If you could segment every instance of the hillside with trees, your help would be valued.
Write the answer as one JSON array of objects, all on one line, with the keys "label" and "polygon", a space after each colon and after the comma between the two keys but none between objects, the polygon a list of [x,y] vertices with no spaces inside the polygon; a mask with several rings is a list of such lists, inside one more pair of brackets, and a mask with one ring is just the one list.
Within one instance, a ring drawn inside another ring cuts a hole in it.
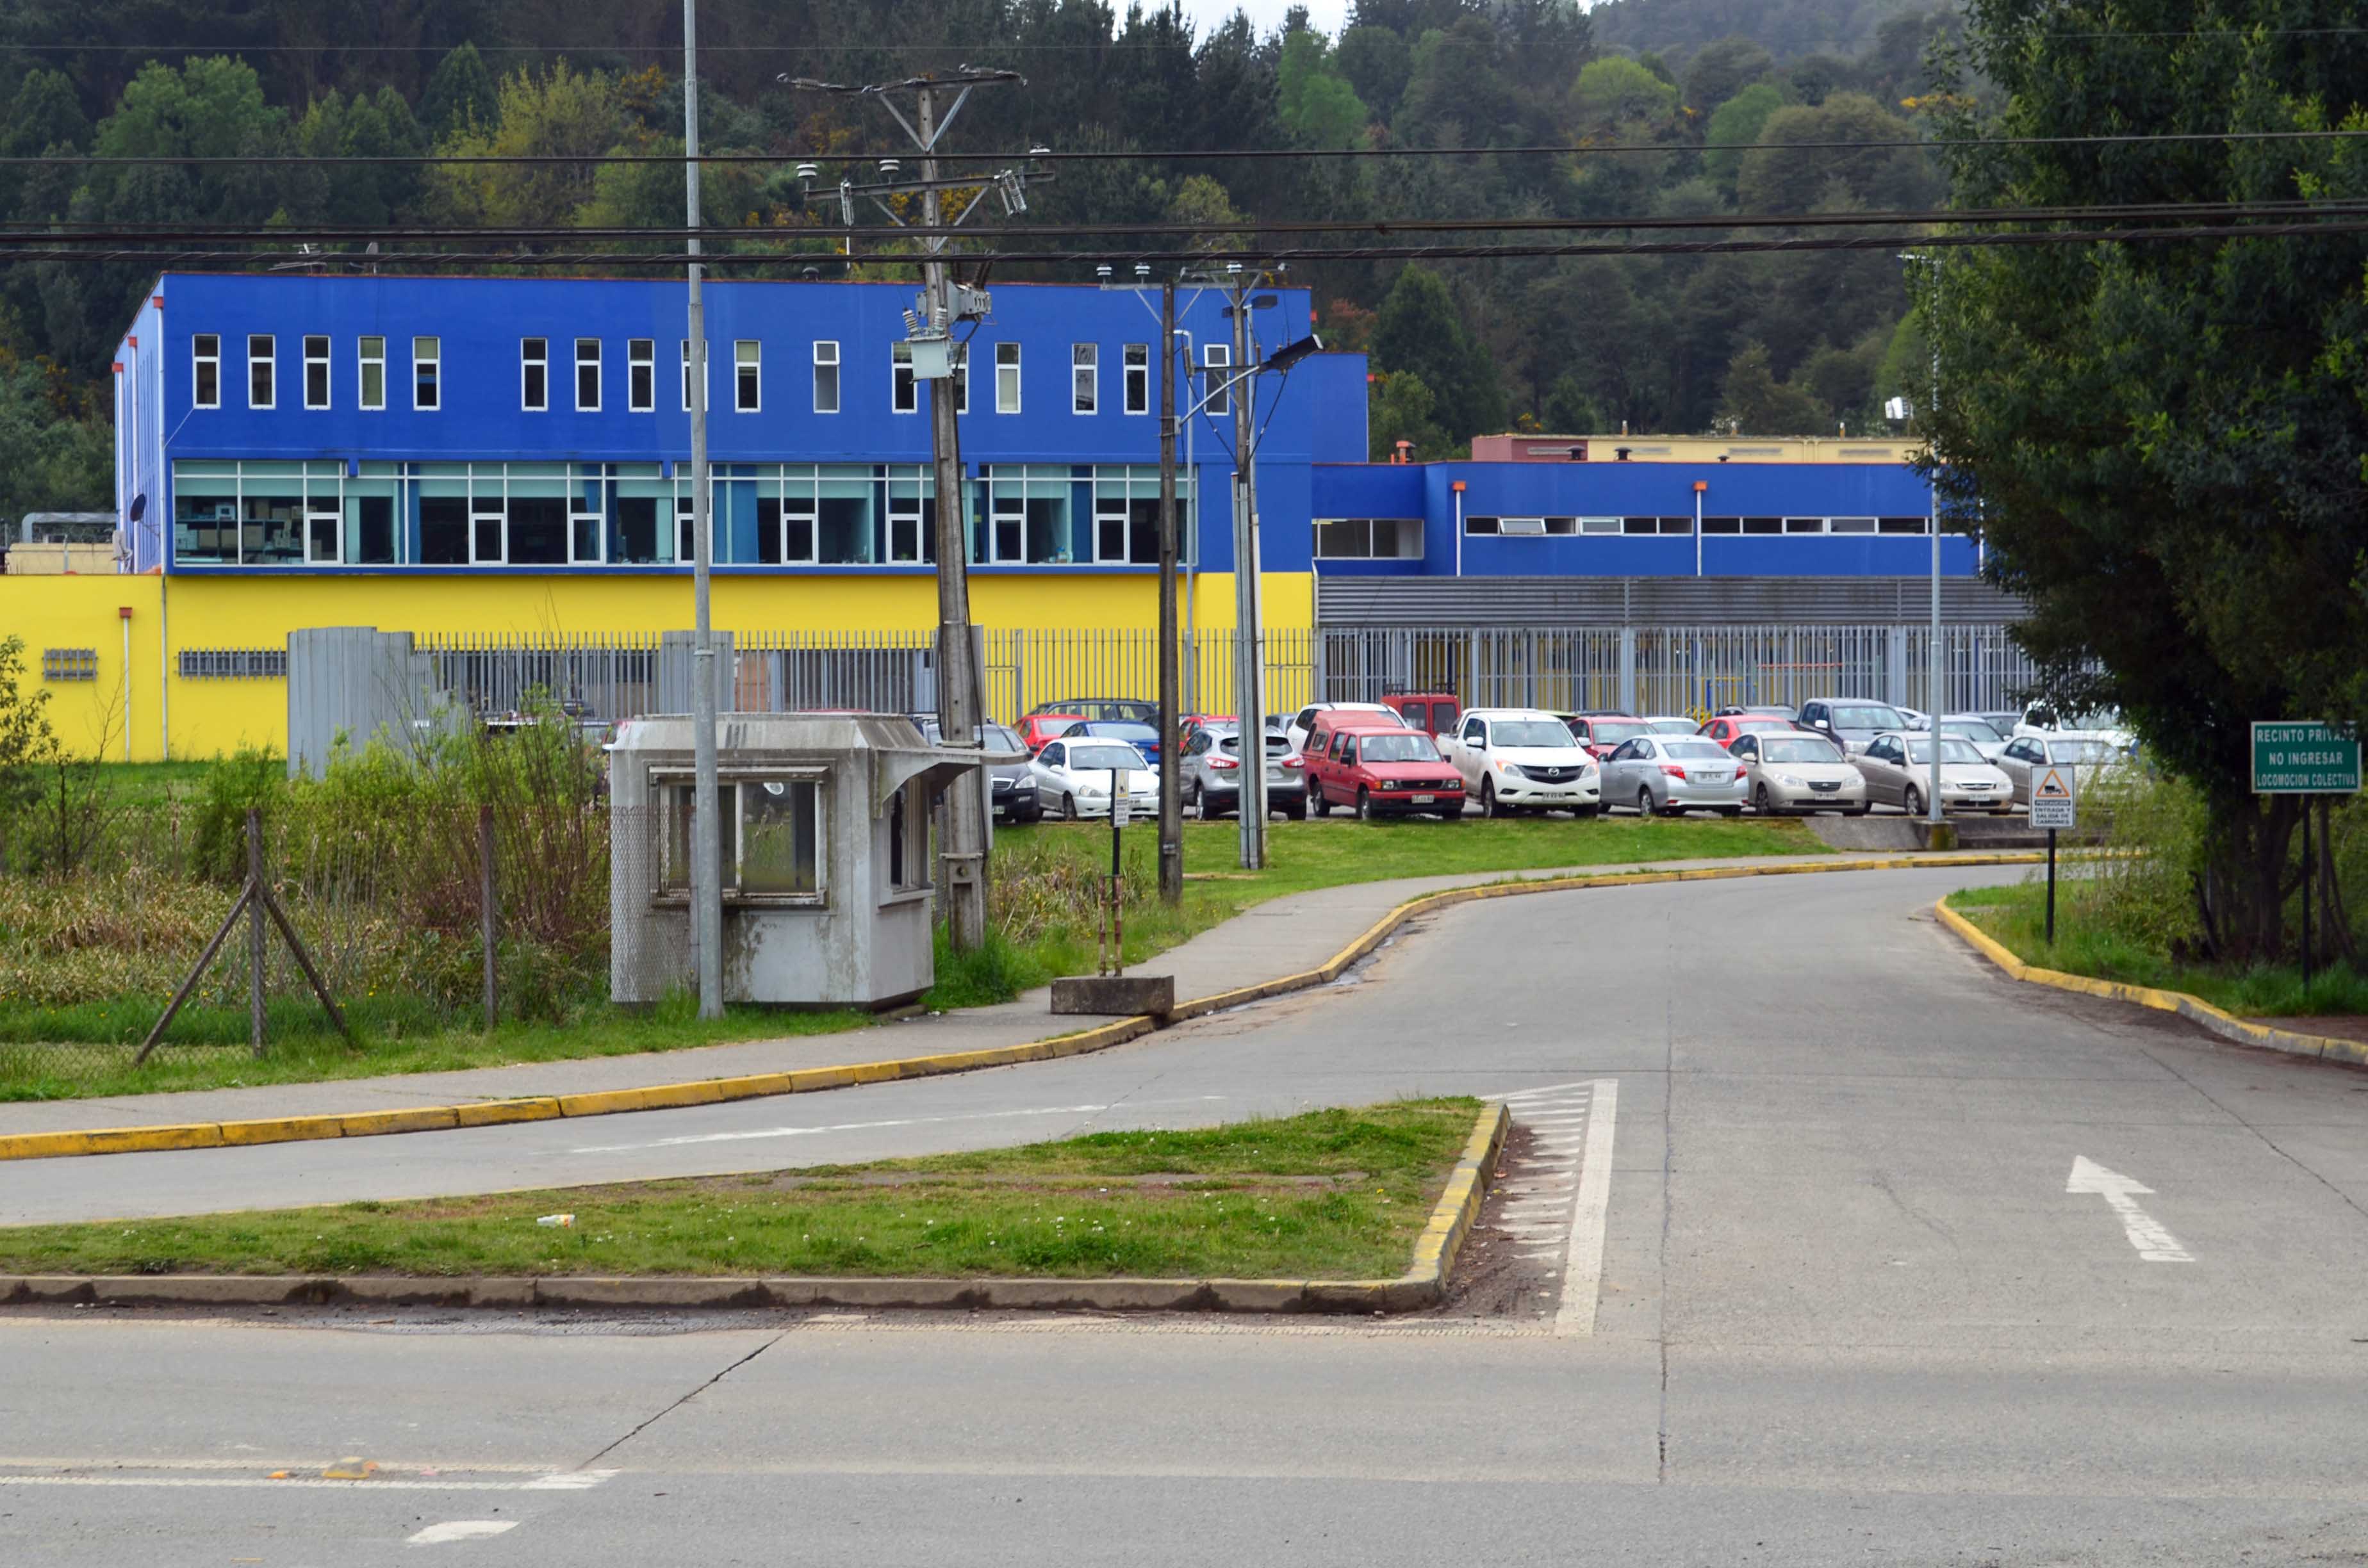
[{"label": "hillside with trees", "polygon": [[[711,169],[706,210],[785,257],[770,275],[844,271],[812,229],[837,210],[811,204],[794,164],[905,152],[869,106],[781,86],[780,76],[877,82],[972,61],[1023,69],[1028,86],[979,95],[957,132],[962,148],[1129,153],[1063,165],[1018,223],[1682,217],[1930,207],[1944,189],[1921,148],[1786,152],[1765,143],[1917,141],[1922,55],[1953,15],[1877,0],[1616,0],[1588,15],[1564,0],[1359,0],[1337,38],[1308,29],[1301,12],[1262,35],[1245,17],[1200,32],[1170,8],[1115,11],[1088,0],[706,0],[700,12],[706,149],[783,158]],[[667,226],[680,222],[680,175],[664,165],[290,165],[288,155],[679,153],[678,9],[609,0],[20,0],[0,22],[0,155],[36,162],[0,165],[0,211],[20,225],[346,225],[383,232],[387,256],[419,225]],[[1899,264],[1885,252],[1518,257],[1429,265],[1345,258],[1304,267],[1330,340],[1374,356],[1373,449],[1409,438],[1421,457],[1452,456],[1473,434],[1506,426],[1801,434],[1866,426],[1916,375]],[[17,264],[0,275],[0,513],[96,499],[106,376],[112,347],[157,265]],[[1288,149],[1469,149],[1440,156],[1235,159],[1178,154]],[[40,163],[55,154],[209,157],[191,165]],[[825,190],[849,164],[825,162]]]}]

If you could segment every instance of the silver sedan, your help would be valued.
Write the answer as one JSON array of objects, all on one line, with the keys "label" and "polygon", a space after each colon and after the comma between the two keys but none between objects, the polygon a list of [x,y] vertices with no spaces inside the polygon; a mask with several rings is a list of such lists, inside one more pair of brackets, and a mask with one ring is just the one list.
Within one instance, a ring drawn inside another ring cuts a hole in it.
[{"label": "silver sedan", "polygon": [[1786,812],[1838,811],[1857,816],[1869,810],[1866,781],[1859,768],[1844,759],[1839,748],[1824,736],[1792,732],[1761,733],[1747,733],[1737,737],[1728,748],[1747,768],[1751,802],[1762,815]]},{"label": "silver sedan", "polygon": [[1605,808],[1627,806],[1642,814],[1677,814],[1691,809],[1709,809],[1729,816],[1740,815],[1747,797],[1745,766],[1711,740],[1654,734],[1635,737],[1619,745],[1602,764],[1601,799]]},{"label": "silver sedan", "polygon": [[[1911,815],[1924,814],[1931,784],[1932,742],[1930,733],[1892,732],[1874,737],[1855,760],[1865,778],[1872,801],[1900,806]],[[2013,802],[2012,782],[2005,772],[1986,761],[1972,742],[1945,736],[1941,741],[1941,803],[1942,811],[1978,810],[2003,813]]]}]

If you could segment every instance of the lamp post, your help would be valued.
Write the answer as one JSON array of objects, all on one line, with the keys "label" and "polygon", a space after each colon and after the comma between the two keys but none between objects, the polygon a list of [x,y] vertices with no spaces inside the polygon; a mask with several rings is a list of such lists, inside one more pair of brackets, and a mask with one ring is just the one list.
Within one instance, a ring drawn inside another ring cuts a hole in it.
[{"label": "lamp post", "polygon": [[[1941,718],[1945,704],[1944,658],[1941,631],[1941,553],[1937,481],[1929,485],[1928,524],[1930,581],[1928,655],[1928,701],[1930,705],[1930,758],[1928,783],[1927,823],[1936,830],[1941,823],[1942,736]],[[1930,362],[1931,378],[1927,411],[1938,409],[1938,358],[1936,342]],[[1903,252],[1897,259],[1909,263],[1922,262],[1931,267],[1937,300],[1937,256]]]}]

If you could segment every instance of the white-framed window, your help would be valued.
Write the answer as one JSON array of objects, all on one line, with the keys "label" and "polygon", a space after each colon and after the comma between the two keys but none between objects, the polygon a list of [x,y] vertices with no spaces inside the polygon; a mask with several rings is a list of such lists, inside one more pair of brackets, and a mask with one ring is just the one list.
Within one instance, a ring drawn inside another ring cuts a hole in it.
[{"label": "white-framed window", "polygon": [[412,341],[413,387],[413,406],[416,411],[433,411],[440,408],[440,338],[434,336],[415,336]]},{"label": "white-framed window", "polygon": [[1149,345],[1145,344],[1126,344],[1122,349],[1122,408],[1124,414],[1133,415],[1148,414],[1150,405]]},{"label": "white-framed window", "polygon": [[304,406],[310,410],[326,410],[332,406],[331,338],[324,335],[307,335],[302,339]]},{"label": "white-framed window", "polygon": [[221,340],[218,334],[198,334],[192,337],[192,407],[213,410],[220,407]]},{"label": "white-framed window", "polygon": [[917,384],[913,369],[910,344],[905,342],[892,343],[892,413],[909,414],[917,412],[918,397]]},{"label": "white-framed window", "polygon": [[653,413],[655,402],[655,339],[635,338],[628,340],[629,412]]},{"label": "white-framed window", "polygon": [[1416,517],[1317,519],[1315,525],[1316,556],[1320,559],[1351,559],[1387,560],[1421,558],[1422,552],[1422,519]]},{"label": "white-framed window", "polygon": [[524,411],[544,411],[548,405],[548,339],[541,337],[521,338],[521,404]]},{"label": "white-framed window", "polygon": [[[719,783],[718,806],[724,814],[720,881],[725,893],[743,901],[823,903],[828,892],[824,799],[825,779],[819,770],[797,769],[724,778]],[[689,891],[694,821],[694,785],[679,773],[670,771],[653,777],[664,789],[665,836],[657,890],[661,897],[684,895]]]},{"label": "white-framed window", "polygon": [[364,335],[358,338],[358,406],[364,411],[383,411],[386,405],[386,339],[381,335]]},{"label": "white-framed window", "polygon": [[1073,414],[1092,415],[1098,410],[1098,345],[1090,343],[1074,343],[1072,352]]},{"label": "white-framed window", "polygon": [[246,357],[249,408],[256,410],[269,410],[276,406],[276,345],[274,337],[268,335],[250,335],[247,338]]},{"label": "white-framed window", "polygon": [[840,346],[837,340],[815,340],[813,345],[813,409],[817,414],[837,414],[840,406],[839,382]]},{"label": "white-framed window", "polygon": [[688,413],[692,409],[694,380],[694,371],[690,340],[679,340],[681,352],[680,388],[680,401],[682,411]]},{"label": "white-framed window", "polygon": [[997,414],[1019,414],[1021,410],[1021,345],[1016,341],[1002,341],[995,344],[996,410]]},{"label": "white-framed window", "polygon": [[1231,347],[1230,344],[1208,344],[1203,348],[1204,394],[1207,398],[1206,413],[1212,416],[1229,415],[1232,390],[1225,383],[1232,371]]},{"label": "white-framed window", "polygon": [[575,340],[575,405],[577,412],[598,412],[601,405],[601,340],[596,337],[579,337]]},{"label": "white-framed window", "polygon": [[761,410],[761,347],[757,340],[736,340],[734,344],[734,408],[739,413],[756,413]]}]

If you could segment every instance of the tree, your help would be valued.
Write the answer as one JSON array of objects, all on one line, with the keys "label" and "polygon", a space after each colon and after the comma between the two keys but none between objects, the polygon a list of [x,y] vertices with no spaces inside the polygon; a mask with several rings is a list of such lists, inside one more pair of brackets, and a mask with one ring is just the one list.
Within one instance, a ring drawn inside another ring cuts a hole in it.
[{"label": "tree", "polygon": [[489,131],[498,123],[499,101],[495,81],[473,43],[464,43],[445,56],[422,92],[417,110],[417,119],[430,138],[440,141],[457,131],[473,129]]},{"label": "tree", "polygon": [[1373,360],[1389,373],[1414,372],[1434,397],[1437,422],[1452,440],[1463,443],[1476,434],[1502,430],[1506,421],[1505,401],[1494,361],[1466,327],[1444,281],[1435,271],[1411,265],[1402,271],[1379,312],[1372,339]]},{"label": "tree", "polygon": [[[576,72],[562,58],[543,75],[522,69],[500,84],[498,119],[487,128],[472,124],[438,143],[438,152],[458,156],[592,154],[609,152],[623,136],[613,79],[602,74]],[[559,226],[574,222],[578,208],[595,195],[597,165],[574,162],[548,165],[440,165],[429,173],[425,197],[435,217],[472,224]]]},{"label": "tree", "polygon": [[1353,144],[1369,122],[1367,108],[1335,62],[1323,36],[1304,28],[1292,32],[1285,39],[1277,72],[1279,119],[1302,144],[1313,147],[1346,147]]},{"label": "tree", "polygon": [[1604,135],[1634,121],[1660,122],[1668,120],[1679,108],[1679,91],[1635,62],[1620,56],[1594,60],[1581,69],[1568,97],[1572,127],[1581,135]]},{"label": "tree", "polygon": [[1410,371],[1377,375],[1369,403],[1369,456],[1375,461],[1390,460],[1397,455],[1396,443],[1402,439],[1411,444],[1411,456],[1417,460],[1439,460],[1463,455],[1434,417],[1435,395],[1420,377]]},{"label": "tree", "polygon": [[1783,144],[1915,142],[1916,128],[1862,94],[1834,93],[1821,104],[1787,106],[1768,116],[1757,140],[1772,144],[1743,154],[1736,178],[1737,204],[1747,211],[1801,212],[1834,209],[1839,199],[1881,210],[1915,208],[1932,196],[1932,184],[1920,151],[1913,147],[1795,150]]},{"label": "tree", "polygon": [[[2249,794],[2248,722],[2283,718],[2368,722],[2368,525],[2360,455],[2368,449],[2368,304],[2361,290],[2368,242],[2354,233],[1954,251],[1918,272],[1915,304],[1941,366],[1938,404],[1926,412],[1944,506],[1982,529],[1989,574],[2030,606],[2016,636],[2042,665],[2047,694],[2064,702],[2118,704],[2153,763],[2194,784],[2210,824],[2196,884],[2203,952],[2237,963],[2281,957],[2296,801]],[[1944,134],[1984,139],[1951,153],[1958,204],[2254,201],[2368,195],[2368,165],[2349,144],[2224,142],[2218,132],[2368,126],[2368,40],[2339,29],[2297,48],[2286,28],[2350,28],[2357,13],[2345,3],[2237,4],[2169,50],[2160,36],[2197,26],[2193,10],[2168,0],[2075,0],[2041,8],[2021,0],[1975,0],[1969,14],[1969,58],[2000,90],[1995,108],[1945,114]],[[2177,154],[2123,158],[2045,139],[2133,133],[2200,135]]]},{"label": "tree", "polygon": [[1745,88],[1761,80],[1775,65],[1768,50],[1747,37],[1728,37],[1705,45],[1689,62],[1684,83],[1687,106],[1702,114],[1712,114]]},{"label": "tree", "polygon": [[1732,359],[1724,381],[1718,413],[1719,421],[1730,433],[1740,436],[1784,437],[1822,435],[1828,420],[1814,396],[1795,384],[1776,380],[1766,346],[1748,340]]},{"label": "tree", "polygon": [[1403,36],[1384,27],[1353,26],[1345,29],[1339,37],[1336,56],[1339,68],[1361,100],[1383,119],[1393,118],[1411,72],[1411,51]]},{"label": "tree", "polygon": [[1744,153],[1734,150],[1759,141],[1769,119],[1784,105],[1782,93],[1774,85],[1762,82],[1747,86],[1712,113],[1705,135],[1704,172],[1723,187],[1733,193]]}]

